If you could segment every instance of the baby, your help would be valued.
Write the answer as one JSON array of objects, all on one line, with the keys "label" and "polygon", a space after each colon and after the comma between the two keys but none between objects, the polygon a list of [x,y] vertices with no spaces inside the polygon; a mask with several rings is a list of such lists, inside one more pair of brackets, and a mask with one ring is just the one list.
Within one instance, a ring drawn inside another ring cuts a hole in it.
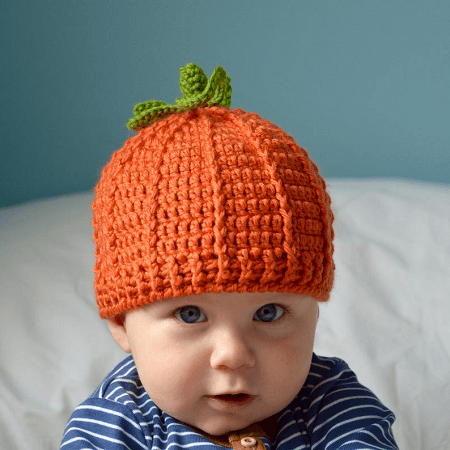
[{"label": "baby", "polygon": [[332,213],[325,183],[306,151],[281,129],[253,113],[231,109],[231,80],[220,66],[208,79],[201,68],[192,63],[181,68],[180,87],[183,95],[174,106],[155,100],[136,105],[128,127],[139,132],[117,151],[102,172],[93,203],[93,224],[96,247],[95,288],[100,317],[107,320],[113,338],[129,356],[110,372],[94,393],[72,413],[60,448],[68,449],[287,449],[397,449],[391,427],[396,417],[370,390],[361,385],[343,360],[315,355],[313,349],[320,302],[328,301],[334,278]]}]

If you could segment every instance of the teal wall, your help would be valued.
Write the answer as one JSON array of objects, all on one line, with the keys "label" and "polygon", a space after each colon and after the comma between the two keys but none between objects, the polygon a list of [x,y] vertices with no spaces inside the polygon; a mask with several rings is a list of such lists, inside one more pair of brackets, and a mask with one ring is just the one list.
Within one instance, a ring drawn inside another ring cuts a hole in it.
[{"label": "teal wall", "polygon": [[153,98],[171,103],[179,94],[178,83],[179,67],[190,61],[202,66],[208,76],[217,65],[222,65],[232,78],[233,106],[256,112],[281,126],[309,151],[325,177],[398,177],[450,184],[450,1],[280,0],[14,0],[0,5],[1,86],[0,207],[39,198],[91,189],[109,157],[131,134],[125,126],[135,103]]}]

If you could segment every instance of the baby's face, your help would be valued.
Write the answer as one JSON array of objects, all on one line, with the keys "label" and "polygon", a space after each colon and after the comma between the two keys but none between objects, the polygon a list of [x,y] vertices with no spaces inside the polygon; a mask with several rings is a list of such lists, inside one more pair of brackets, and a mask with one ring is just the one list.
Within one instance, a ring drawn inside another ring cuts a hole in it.
[{"label": "baby's face", "polygon": [[[210,435],[219,435],[240,429],[277,413],[290,403],[302,387],[309,372],[318,313],[318,303],[314,298],[295,294],[277,293],[220,293],[178,298],[157,302],[127,313],[123,326],[110,319],[109,324],[113,336],[123,349],[133,355],[141,381],[152,400],[164,411],[179,420],[202,430]],[[233,398],[223,394],[242,394]]]}]

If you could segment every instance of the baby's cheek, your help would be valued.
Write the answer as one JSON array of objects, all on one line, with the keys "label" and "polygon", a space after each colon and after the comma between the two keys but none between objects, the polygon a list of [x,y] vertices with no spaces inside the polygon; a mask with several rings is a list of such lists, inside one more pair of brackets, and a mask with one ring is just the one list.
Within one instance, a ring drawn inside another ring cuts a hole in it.
[{"label": "baby's cheek", "polygon": [[149,396],[159,408],[171,416],[181,421],[190,423],[192,420],[192,415],[196,415],[199,408],[199,402],[202,397],[200,388],[201,384],[201,377],[196,377],[195,373],[191,370],[180,370],[169,371],[171,370],[153,372],[146,375],[142,382]]},{"label": "baby's cheek", "polygon": [[185,358],[175,356],[169,357],[161,355],[159,362],[152,364],[147,364],[141,361],[141,366],[138,370],[143,385],[150,397],[158,404],[158,398],[160,403],[167,402],[173,404],[183,403],[188,397],[201,390],[204,383],[204,376],[198,359],[189,357]]},{"label": "baby's cheek", "polygon": [[277,386],[277,390],[294,393],[294,397],[301,388],[309,372],[312,357],[313,345],[313,339],[310,335],[301,339],[298,335],[295,339],[289,339],[277,346],[272,347],[270,353],[265,358],[264,362],[265,366],[264,370],[267,376],[266,378],[272,386]]},{"label": "baby's cheek", "polygon": [[179,393],[177,389],[177,385],[179,378],[176,373],[171,372],[149,370],[143,373],[139,372],[142,384],[150,397],[156,404],[158,407],[167,412],[176,406],[177,397]]}]

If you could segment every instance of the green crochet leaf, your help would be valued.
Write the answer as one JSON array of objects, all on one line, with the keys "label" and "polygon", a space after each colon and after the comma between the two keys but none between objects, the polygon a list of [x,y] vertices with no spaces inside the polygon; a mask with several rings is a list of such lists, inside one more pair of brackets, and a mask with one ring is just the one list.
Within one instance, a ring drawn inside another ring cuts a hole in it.
[{"label": "green crochet leaf", "polygon": [[207,106],[219,106],[230,107],[232,89],[231,84],[231,78],[227,76],[226,71],[220,66],[215,68],[209,80],[200,66],[193,63],[190,63],[180,68],[180,90],[184,97],[175,99],[176,104],[171,105],[161,101],[152,100],[135,105],[133,109],[134,117],[129,119],[127,123],[127,127],[136,131],[149,126],[158,120],[178,112],[195,109]]}]

